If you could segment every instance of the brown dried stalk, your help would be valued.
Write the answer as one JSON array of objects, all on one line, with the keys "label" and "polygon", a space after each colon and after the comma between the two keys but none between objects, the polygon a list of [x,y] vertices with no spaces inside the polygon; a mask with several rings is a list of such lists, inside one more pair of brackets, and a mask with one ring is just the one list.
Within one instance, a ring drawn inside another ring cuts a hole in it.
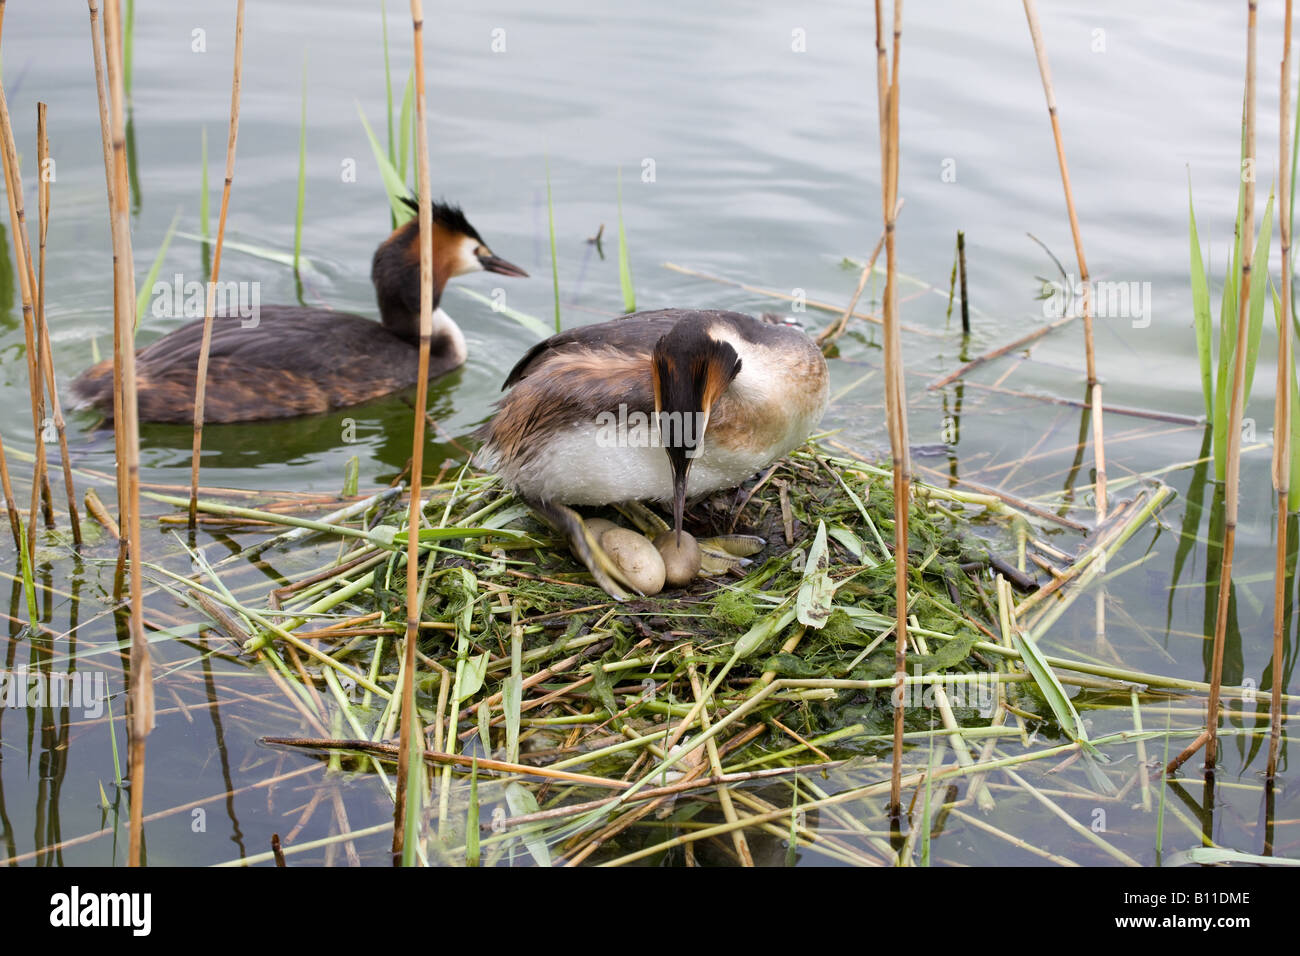
[{"label": "brown dried stalk", "polygon": [[[1093,439],[1095,481],[1094,492],[1096,517],[1098,526],[1105,522],[1108,510],[1107,480],[1105,460],[1102,390],[1096,371],[1090,279],[1079,228],[1048,60],[1037,13],[1035,0],[1024,0],[1024,7],[1046,98],[1080,276],[1079,280],[1083,288],[1082,307],[1085,341],[1085,354]],[[1098,589],[1095,599],[1095,634],[1099,645],[1105,642],[1105,589]],[[1104,572],[1105,555],[1099,559]]]},{"label": "brown dried stalk", "polygon": [[[104,69],[103,37],[100,21],[98,0],[88,0],[93,58],[101,132],[101,142],[105,167],[106,189],[110,218],[115,207],[111,131],[111,123]],[[120,370],[122,342],[117,333],[120,327],[115,310],[113,344],[113,412],[115,422],[123,415]],[[126,458],[124,431],[114,427],[115,455],[115,486],[120,489],[126,486],[125,464]],[[119,547],[113,594],[115,602],[121,600],[125,577],[125,569],[128,541],[124,535],[118,535]],[[118,523],[120,527],[126,527],[128,502],[124,496],[118,495]]]},{"label": "brown dried stalk", "polygon": [[43,438],[44,418],[44,389],[40,356],[40,339],[36,332],[36,282],[25,218],[21,176],[10,116],[2,83],[0,84],[0,150],[3,166],[19,276],[34,438],[35,461],[27,546],[29,554],[34,554],[37,514],[43,500],[47,524],[53,526],[52,499],[49,489]]},{"label": "brown dried stalk", "polygon": [[[848,305],[836,324],[829,326],[816,336],[815,342],[823,346],[827,340],[836,341],[846,329],[850,317],[854,315],[858,303],[885,243],[885,235],[883,231],[860,275],[858,283]],[[894,214],[896,219],[904,201],[900,200]]]},{"label": "brown dried stalk", "polygon": [[1079,281],[1083,288],[1082,309],[1084,324],[1086,368],[1092,414],[1095,453],[1097,514],[1099,522],[1105,519],[1107,506],[1106,482],[1102,416],[1102,395],[1096,369],[1089,273],[1084,252],[1072,190],[1048,59],[1037,14],[1035,0],[1024,0],[1024,6],[1046,98],[1080,276]]},{"label": "brown dried stalk", "polygon": [[423,17],[421,0],[411,0],[410,6],[413,25],[415,98],[416,102],[420,282],[419,354],[411,466],[411,486],[408,518],[406,620],[399,748],[393,839],[393,852],[396,858],[404,850],[407,816],[416,809],[408,805],[413,748],[422,737],[414,692],[415,651],[419,624],[419,548],[420,506],[428,385],[428,373],[432,328],[432,217],[423,50]]},{"label": "brown dried stalk", "polygon": [[[895,530],[894,540],[896,605],[895,671],[900,683],[904,678],[907,634],[908,530],[911,472],[904,372],[898,314],[896,236],[899,143],[898,139],[899,61],[901,34],[902,0],[895,0],[893,11],[892,72],[883,41],[881,2],[875,0],[878,104],[881,148],[882,194],[886,257],[886,282],[883,308],[886,400],[893,471]],[[901,777],[903,738],[903,705],[896,700],[894,712],[894,737],[890,808],[895,814],[901,806]]]},{"label": "brown dried stalk", "polygon": [[135,292],[129,221],[124,91],[123,87],[120,0],[109,0],[105,9],[103,41],[106,54],[106,88],[110,93],[112,126],[111,133],[114,189],[111,221],[114,258],[115,337],[121,344],[121,362],[114,375],[121,381],[121,415],[113,425],[124,434],[126,486],[118,488],[119,501],[125,499],[126,524],[122,527],[129,551],[130,583],[130,681],[128,691],[130,742],[130,790],[129,865],[142,865],[143,833],[143,799],[145,779],[145,744],[155,722],[151,661],[144,635],[142,598],[143,594],[139,512],[139,438],[134,344]]},{"label": "brown dried stalk", "polygon": [[[17,552],[22,550],[21,520],[14,503],[12,488],[2,439],[0,439],[0,490],[3,494],[7,513]],[[0,0],[1,6],[4,0]]]},{"label": "brown dried stalk", "polygon": [[38,228],[39,267],[35,317],[39,340],[44,382],[46,382],[59,444],[70,521],[75,546],[80,547],[82,540],[75,488],[66,434],[66,427],[59,397],[45,308],[45,263],[50,204],[50,153],[47,126],[47,105],[42,102],[38,104],[37,146],[38,150]]},{"label": "brown dried stalk", "polygon": [[1270,739],[1266,775],[1275,777],[1280,749],[1282,714],[1282,688],[1287,577],[1286,570],[1288,507],[1291,460],[1291,392],[1293,363],[1290,316],[1291,305],[1290,218],[1288,214],[1292,184],[1290,177],[1291,163],[1290,151],[1291,135],[1290,99],[1292,0],[1285,0],[1283,55],[1280,68],[1279,165],[1280,174],[1279,195],[1281,250],[1281,294],[1275,411],[1273,481],[1277,494],[1277,515]]},{"label": "brown dried stalk", "polygon": [[203,332],[201,339],[195,386],[189,524],[191,530],[197,525],[199,476],[207,374],[215,304],[216,287],[218,280],[233,177],[239,120],[245,4],[243,0],[238,0],[236,18],[234,61],[231,95],[231,107],[225,171],[217,235],[206,294]]},{"label": "brown dried stalk", "polygon": [[[1238,323],[1227,438],[1225,508],[1225,528],[1217,603],[1209,699],[1207,713],[1206,769],[1213,772],[1216,761],[1220,695],[1238,512],[1241,440],[1246,352],[1248,347],[1248,313],[1251,278],[1251,256],[1248,250],[1241,258]],[[1255,95],[1256,89],[1256,34],[1257,0],[1248,0],[1245,126],[1245,156],[1253,161],[1256,149]],[[1247,251],[1254,232],[1255,185],[1253,172],[1247,174],[1243,170],[1244,184],[1243,222],[1239,240]]]}]

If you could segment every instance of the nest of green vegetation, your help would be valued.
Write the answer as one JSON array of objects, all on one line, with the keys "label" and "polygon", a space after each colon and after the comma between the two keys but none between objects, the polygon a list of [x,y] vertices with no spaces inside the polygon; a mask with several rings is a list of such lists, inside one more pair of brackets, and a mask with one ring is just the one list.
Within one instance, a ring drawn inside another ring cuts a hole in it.
[{"label": "nest of green vegetation", "polygon": [[[553,751],[565,733],[546,733],[545,717],[587,713],[604,731],[662,723],[662,702],[693,700],[685,661],[705,671],[722,667],[743,648],[718,695],[742,697],[773,678],[887,680],[894,674],[895,568],[893,557],[893,492],[888,472],[807,446],[744,486],[697,503],[687,513],[687,526],[700,537],[733,533],[756,534],[768,542],[747,567],[696,580],[688,587],[616,604],[600,591],[558,536],[484,476],[466,471],[443,507],[444,528],[461,524],[521,531],[527,536],[512,541],[483,537],[441,540],[419,619],[427,625],[419,650],[451,673],[459,660],[485,661],[481,693],[497,696],[510,671],[492,664],[508,662],[512,627],[521,629],[523,652],[536,656],[537,670],[595,635],[569,673],[592,678],[530,713],[532,746]],[[932,635],[926,652],[909,657],[908,672],[972,674],[991,671],[994,665],[971,648],[998,627],[985,584],[991,559],[990,542],[969,532],[971,518],[987,517],[986,500],[920,485],[910,515],[909,618],[919,633]],[[799,696],[798,706],[750,745],[759,753],[789,746],[791,729],[804,738],[834,734],[836,748],[852,752],[887,750],[894,716],[889,687],[874,689],[814,689]],[[375,590],[375,609],[394,622],[404,620],[405,578],[398,559]],[[928,725],[922,708],[907,711],[919,731]],[[956,709],[962,723],[981,719],[975,709]],[[458,649],[454,636],[462,633],[469,646]],[[622,520],[613,509],[591,513]],[[581,727],[567,719],[557,727]],[[396,673],[396,655],[386,665]]]},{"label": "nest of green vegetation", "polygon": [[[1091,774],[1096,753],[1061,683],[1129,703],[1135,684],[1195,691],[1200,685],[1087,661],[1044,657],[1036,641],[1167,498],[1168,487],[1148,481],[1093,529],[1034,504],[976,490],[913,482],[909,517],[907,674],[900,689],[895,668],[894,496],[890,470],[811,443],[740,488],[691,504],[686,528],[701,536],[756,534],[766,542],[749,563],[649,597],[617,602],[599,589],[556,533],[490,475],[467,466],[423,491],[415,691],[429,781],[422,852],[448,861],[495,862],[521,841],[536,862],[629,862],[727,832],[734,838],[709,843],[743,862],[750,851],[740,833],[765,831],[843,862],[887,862],[893,850],[846,843],[791,822],[804,805],[833,809],[842,796],[821,791],[810,772],[852,767],[891,751],[896,693],[902,693],[907,754],[903,784],[929,796],[928,775],[978,774],[999,737],[1026,739],[1026,720],[1067,744],[1035,751],[1035,759],[1079,748]],[[275,589],[263,610],[234,599],[217,567],[195,555],[200,580],[166,572],[181,587],[166,586],[269,667],[301,717],[304,736],[266,738],[269,744],[308,747],[376,775],[389,794],[400,717],[402,638],[406,630],[406,513],[399,488],[372,497],[313,505],[340,509],[316,519],[200,501],[210,520],[299,525],[224,560],[232,561],[324,531],[346,542],[332,561]],[[689,831],[661,843],[650,811],[675,814]],[[880,773],[842,797],[872,801],[891,785]],[[954,749],[955,765],[930,768],[936,740]],[[1030,562],[1047,573],[1040,584],[1024,571]],[[967,744],[984,739],[982,764]],[[613,509],[587,514],[622,520]],[[989,800],[972,778],[974,799]],[[1072,544],[1051,537],[1078,532]]]}]

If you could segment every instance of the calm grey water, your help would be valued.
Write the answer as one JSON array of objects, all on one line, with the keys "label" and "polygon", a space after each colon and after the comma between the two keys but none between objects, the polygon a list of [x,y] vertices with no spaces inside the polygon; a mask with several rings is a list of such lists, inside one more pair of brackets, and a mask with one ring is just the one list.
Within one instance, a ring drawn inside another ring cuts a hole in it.
[{"label": "calm grey water", "polygon": [[[550,164],[564,321],[572,326],[622,311],[615,246],[618,171],[638,304],[785,311],[784,302],[663,268],[665,261],[809,300],[845,304],[864,261],[881,231],[872,16],[868,4],[681,3],[593,8],[562,0],[548,4],[426,5],[433,189],[460,204],[496,252],[530,270],[531,281],[478,275],[458,283],[551,322],[545,175]],[[907,4],[902,59],[900,270],[916,281],[903,286],[902,320],[937,334],[906,338],[913,442],[943,444],[946,417],[961,406],[959,443],[920,463],[997,485],[1026,453],[1050,451],[1016,468],[1006,489],[1025,496],[1060,491],[1072,462],[1079,410],[970,388],[927,392],[923,383],[960,363],[964,345],[946,299],[956,230],[966,230],[974,355],[1045,321],[1039,291],[1057,269],[1028,232],[1076,272],[1044,97],[1020,4],[928,1]],[[1246,5],[1205,1],[1157,4],[1044,2],[1042,11],[1083,237],[1093,278],[1150,284],[1149,316],[1098,320],[1096,342],[1107,402],[1196,416],[1202,412],[1187,279],[1187,185],[1190,172],[1211,277],[1222,277],[1236,197]],[[385,89],[379,5],[260,1],[247,9],[243,104],[227,240],[287,253],[293,242],[302,74],[308,78],[304,301],[374,315],[369,258],[390,227],[385,195],[357,110],[384,136]],[[48,249],[48,309],[62,384],[110,348],[112,269],[85,5],[63,1],[7,3],[2,66],[34,216],[35,101],[47,101],[57,174]],[[234,5],[137,0],[132,118],[137,174],[132,196],[137,273],[142,279],[174,214],[183,233],[199,232],[201,133],[207,131],[214,228],[228,119]],[[397,398],[342,415],[208,431],[204,483],[260,489],[337,490],[346,458],[360,455],[362,487],[385,483],[409,456],[409,407]],[[1181,494],[1119,557],[1147,563],[1111,584],[1111,640],[1128,666],[1204,679],[1205,520],[1171,603],[1167,599],[1190,471],[1165,475]],[[113,756],[102,724],[50,741],[18,713],[4,715],[0,769],[8,851],[23,855],[100,828],[99,785],[111,789]],[[295,729],[296,717],[251,710],[221,728],[203,712],[166,717],[150,742],[149,808],[165,808],[310,763],[257,748],[258,734]],[[1267,686],[1272,604],[1272,516],[1266,447],[1244,458],[1235,611],[1240,643],[1228,676]],[[455,290],[443,302],[464,328],[471,352],[467,367],[436,385],[431,406],[446,435],[463,435],[485,418],[506,371],[535,338],[506,317]],[[207,833],[192,833],[183,814],[150,830],[151,863],[214,862],[267,849],[269,833],[290,827],[259,790],[210,807]],[[879,334],[857,323],[831,366],[833,394],[848,388],[828,417],[845,443],[872,454],[887,446],[879,376]],[[1076,324],[977,372],[972,381],[1077,400],[1084,395],[1082,332]],[[1204,430],[1112,415],[1105,418],[1112,478],[1197,458]],[[20,308],[12,284],[0,295],[0,428],[12,456],[32,448]],[[1211,826],[1223,845],[1258,853],[1261,753],[1227,744],[1225,778]],[[1260,9],[1259,212],[1275,175],[1279,5]],[[145,481],[180,484],[188,480],[188,429],[146,426],[141,439]],[[283,264],[227,247],[221,277],[260,284],[262,303],[294,301],[295,277]],[[107,572],[54,563],[47,624],[61,634],[76,618],[68,588],[95,597]],[[937,855],[958,862],[1036,862],[1002,843],[952,825]],[[1111,810],[1113,840],[1141,862],[1155,862],[1150,817],[1126,801]],[[1275,335],[1268,311],[1250,419],[1259,443],[1270,439]],[[83,413],[70,416],[76,464],[111,473],[112,441]],[[1080,602],[1050,635],[1051,649],[1091,654],[1091,601]],[[389,4],[394,96],[399,101],[411,60],[405,5]],[[204,278],[200,244],[178,235],[163,262],[162,277]],[[121,863],[125,842],[107,836],[62,849],[61,862]],[[347,792],[355,827],[384,820],[384,795],[363,780]],[[1084,862],[1106,863],[1046,819],[1028,829],[1039,845],[1076,849]],[[148,318],[140,335],[147,342],[185,320]],[[1180,823],[1165,848],[1191,847],[1194,835]],[[5,534],[0,570],[14,576],[17,560]],[[1096,714],[1097,727],[1126,726],[1127,715]],[[605,225],[605,260],[585,241]],[[356,418],[357,442],[341,441],[344,417]],[[801,317],[816,329],[832,318],[812,309]],[[1278,851],[1296,854],[1294,825]],[[25,617],[15,584],[9,615]],[[1277,816],[1296,818],[1294,796]]]}]

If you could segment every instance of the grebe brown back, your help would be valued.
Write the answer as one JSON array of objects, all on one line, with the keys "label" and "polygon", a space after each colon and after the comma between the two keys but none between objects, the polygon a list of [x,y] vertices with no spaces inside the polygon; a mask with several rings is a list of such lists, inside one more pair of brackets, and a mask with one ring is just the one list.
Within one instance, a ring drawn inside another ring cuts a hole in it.
[{"label": "grebe brown back", "polygon": [[681,531],[685,498],[736,486],[803,442],[821,418],[828,401],[828,373],[823,354],[801,329],[733,312],[672,309],[641,313],[560,333],[533,347],[508,374],[497,414],[484,429],[481,459],[499,472],[505,484],[561,530],[604,590],[618,598],[631,589],[570,505],[602,505],[645,500],[672,504],[676,531]]},{"label": "grebe brown back", "polygon": [[[238,315],[213,317],[204,413],[207,424],[302,416],[357,404],[415,385],[418,374],[420,267],[418,220],[413,219],[396,229],[375,251],[371,274],[382,322],[352,314],[292,306],[262,306],[253,325]],[[462,365],[466,358],[465,340],[457,324],[439,307],[442,290],[452,277],[483,270],[510,276],[527,276],[523,270],[493,255],[458,207],[434,202],[432,220],[434,321],[428,377],[436,378]],[[170,333],[137,352],[137,384],[140,421],[191,423],[203,322],[201,318]],[[87,370],[71,384],[80,401],[112,416],[112,362],[108,359]]]}]

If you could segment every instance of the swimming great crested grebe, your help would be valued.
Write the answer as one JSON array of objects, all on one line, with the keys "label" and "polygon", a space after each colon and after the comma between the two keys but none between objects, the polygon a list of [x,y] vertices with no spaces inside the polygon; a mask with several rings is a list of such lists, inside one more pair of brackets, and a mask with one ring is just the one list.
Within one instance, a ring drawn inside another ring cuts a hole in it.
[{"label": "swimming great crested grebe", "polygon": [[733,312],[672,309],[641,313],[564,332],[535,345],[508,374],[497,414],[483,430],[482,460],[499,472],[505,484],[559,529],[603,589],[618,599],[633,589],[570,505],[602,505],[642,500],[672,503],[675,529],[680,534],[685,498],[735,486],[802,443],[820,419],[828,402],[828,371],[822,353],[801,329]]},{"label": "swimming great crested grebe", "polygon": [[[375,251],[371,275],[383,324],[354,314],[292,306],[261,306],[257,324],[246,327],[241,316],[218,316],[213,319],[204,413],[205,423],[220,423],[292,417],[353,405],[415,385],[418,374],[420,263],[418,219],[414,219],[395,230]],[[459,208],[435,201],[432,206],[433,286],[433,322],[429,374],[431,379],[459,367],[466,359],[465,339],[455,322],[439,308],[441,293],[450,278],[481,270],[512,276],[527,276],[521,268],[493,255]],[[137,352],[137,387],[140,421],[191,423],[203,322],[201,318],[170,333]],[[112,362],[108,359],[87,370],[72,383],[73,393],[83,402],[112,416]]]}]

